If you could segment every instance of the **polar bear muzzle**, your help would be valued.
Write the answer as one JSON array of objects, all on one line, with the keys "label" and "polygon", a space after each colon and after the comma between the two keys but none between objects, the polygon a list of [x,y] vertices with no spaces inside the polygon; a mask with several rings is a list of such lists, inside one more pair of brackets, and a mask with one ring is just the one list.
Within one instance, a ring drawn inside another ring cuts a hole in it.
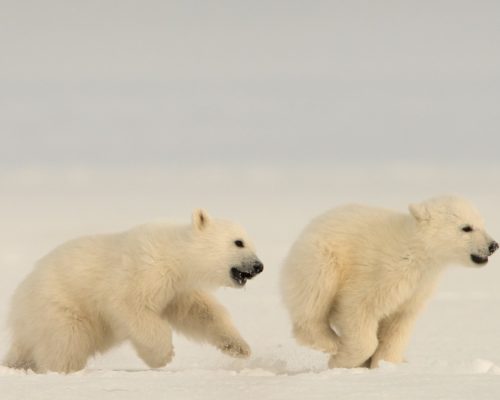
[{"label": "polar bear muzzle", "polygon": [[253,260],[255,261],[249,263],[245,263],[239,266],[235,266],[231,268],[230,273],[231,277],[236,284],[240,286],[244,286],[247,280],[251,279],[262,272],[264,267],[262,263],[258,260]]},{"label": "polar bear muzzle", "polygon": [[487,263],[488,261],[488,257],[492,255],[499,247],[498,243],[494,241],[493,241],[488,245],[488,250],[489,254],[485,256],[481,255],[473,254],[470,255],[471,259],[475,264],[482,265]]}]

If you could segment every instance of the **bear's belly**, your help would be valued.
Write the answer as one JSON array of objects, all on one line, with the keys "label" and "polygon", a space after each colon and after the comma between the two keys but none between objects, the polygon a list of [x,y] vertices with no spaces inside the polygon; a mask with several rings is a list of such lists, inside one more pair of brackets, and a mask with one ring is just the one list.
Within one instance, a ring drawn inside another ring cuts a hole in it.
[{"label": "bear's belly", "polygon": [[334,315],[348,314],[344,316],[346,317],[360,313],[366,318],[371,318],[379,321],[398,310],[414,296],[419,286],[419,280],[412,277],[407,276],[396,279],[386,279],[378,282],[370,281],[366,284],[359,287],[345,289],[341,288],[338,293],[334,306]]}]

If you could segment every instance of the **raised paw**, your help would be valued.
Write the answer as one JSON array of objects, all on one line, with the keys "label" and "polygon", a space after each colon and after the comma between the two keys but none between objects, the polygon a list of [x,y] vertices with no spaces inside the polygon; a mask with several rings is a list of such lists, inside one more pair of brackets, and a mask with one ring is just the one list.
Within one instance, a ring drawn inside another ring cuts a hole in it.
[{"label": "raised paw", "polygon": [[241,339],[229,338],[223,338],[217,346],[222,352],[232,357],[239,358],[246,358],[250,356],[251,352],[249,345],[245,341]]}]

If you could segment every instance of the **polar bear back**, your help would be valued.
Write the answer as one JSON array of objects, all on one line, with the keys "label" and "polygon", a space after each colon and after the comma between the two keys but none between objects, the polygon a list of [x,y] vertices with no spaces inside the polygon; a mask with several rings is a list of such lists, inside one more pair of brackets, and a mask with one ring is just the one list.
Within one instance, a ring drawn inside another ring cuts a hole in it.
[{"label": "polar bear back", "polygon": [[[344,265],[363,265],[368,261],[376,263],[382,261],[387,264],[398,261],[408,248],[408,241],[415,229],[415,222],[409,215],[395,212],[389,210],[359,205],[348,205],[330,210],[314,219],[304,230],[292,248],[289,258],[300,258],[302,255],[309,258],[313,249],[322,254],[335,254],[336,264],[340,267]],[[307,263],[302,267],[307,269]]]}]

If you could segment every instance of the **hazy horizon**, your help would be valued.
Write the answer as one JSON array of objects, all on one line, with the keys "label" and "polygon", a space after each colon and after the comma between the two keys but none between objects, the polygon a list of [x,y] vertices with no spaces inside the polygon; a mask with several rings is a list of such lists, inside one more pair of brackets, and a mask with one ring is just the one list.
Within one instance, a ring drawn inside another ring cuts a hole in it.
[{"label": "hazy horizon", "polygon": [[219,1],[209,2],[118,1],[71,3],[60,1],[33,2],[1,0],[0,41],[2,52],[0,75],[0,166],[5,169],[39,166],[65,167],[136,166],[275,165],[370,165],[403,163],[420,165],[485,164],[499,168],[500,120],[500,3],[488,1],[358,2]]}]

